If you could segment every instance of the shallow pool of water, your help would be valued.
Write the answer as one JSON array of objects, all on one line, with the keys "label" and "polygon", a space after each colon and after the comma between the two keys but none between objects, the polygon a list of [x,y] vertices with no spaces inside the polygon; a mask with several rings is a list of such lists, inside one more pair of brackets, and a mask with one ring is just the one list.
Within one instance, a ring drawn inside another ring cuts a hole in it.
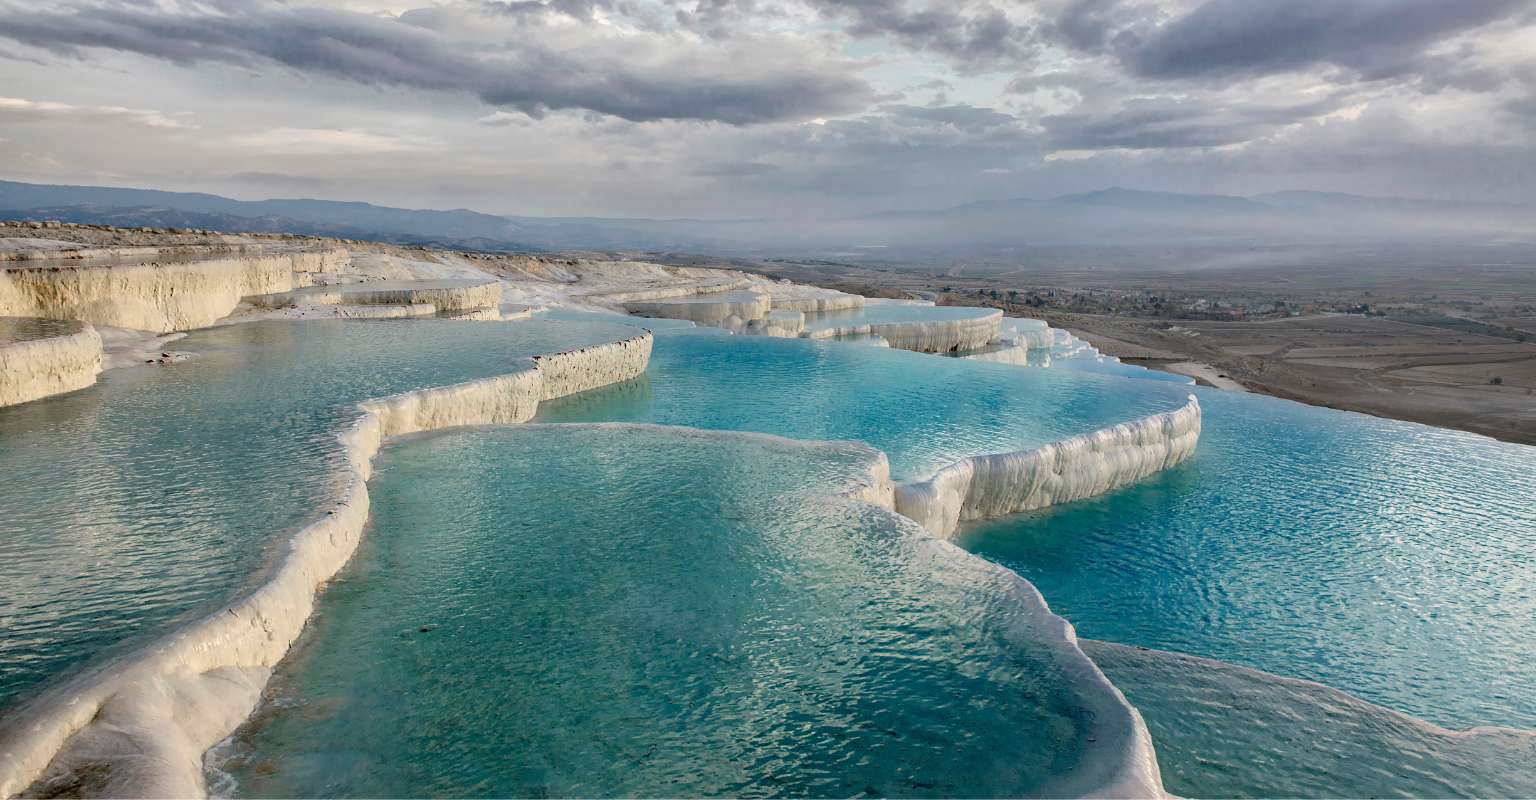
[{"label": "shallow pool of water", "polygon": [[1203,798],[1351,797],[1479,798],[1536,796],[1536,732],[1494,728],[1456,733],[1366,702],[1319,684],[1288,679],[1227,664],[1167,652],[1087,640],[1082,647],[1141,712],[1152,734],[1166,788],[1176,796]]},{"label": "shallow pool of water", "polygon": [[1020,572],[1088,637],[1198,655],[1319,682],[1451,728],[1493,723],[1536,729],[1536,477],[1536,448],[1502,443],[1474,435],[1328,410],[1252,395],[1200,389],[1205,427],[1196,457],[1167,474],[1099,498],[978,526],[961,539],[963,546]]},{"label": "shallow pool of water", "polygon": [[1112,762],[1122,757],[1117,741],[1095,727],[1091,710],[1105,693],[1082,682],[1083,658],[1061,640],[1031,591],[1012,574],[933,539],[889,510],[824,497],[867,469],[873,452],[853,445],[815,446],[748,436],[649,427],[528,426],[463,431],[404,440],[388,447],[378,460],[372,530],[354,561],[324,595],[317,618],[273,680],[273,701],[220,753],[216,763],[245,796],[1013,796],[1074,791],[1062,776],[1093,767],[1101,738]]},{"label": "shallow pool of water", "polygon": [[507,372],[523,357],[632,336],[635,330],[623,326],[569,322],[488,323],[404,320],[253,323],[195,332],[175,345],[197,357],[181,364],[108,371],[96,386],[69,395],[0,410],[0,631],[0,709],[108,649],[138,643],[227,596],[260,569],[271,545],[312,517],[338,491],[332,480],[340,455],[333,434],[355,415],[352,405],[363,399]]},{"label": "shallow pool of water", "polygon": [[839,342],[730,336],[680,335],[658,334],[648,374],[636,381],[550,402],[541,407],[542,422],[626,421],[761,432],[803,439],[847,439],[865,442],[885,451],[898,478],[924,476],[963,457],[1025,448],[1182,406],[1188,394],[1186,387],[937,357],[905,351],[851,346]]}]

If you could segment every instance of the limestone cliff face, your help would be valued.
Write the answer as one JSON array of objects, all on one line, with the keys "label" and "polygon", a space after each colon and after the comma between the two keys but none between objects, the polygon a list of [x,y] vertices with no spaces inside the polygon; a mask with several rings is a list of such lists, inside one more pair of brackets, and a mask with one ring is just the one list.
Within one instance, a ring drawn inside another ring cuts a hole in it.
[{"label": "limestone cliff face", "polygon": [[678,299],[663,299],[625,302],[621,305],[628,313],[643,316],[686,320],[707,325],[727,327],[740,327],[748,322],[765,318],[773,307],[771,295],[759,290],[742,290]]},{"label": "limestone cliff face", "polygon": [[984,347],[998,338],[1001,329],[1002,311],[994,311],[985,315],[967,319],[914,321],[881,323],[867,323],[818,329],[803,335],[809,338],[824,339],[871,335],[880,337],[894,348],[930,353],[941,353],[974,350]]},{"label": "limestone cliff face", "polygon": [[[359,404],[360,418],[338,436],[347,456],[343,499],[293,537],[284,555],[255,590],[143,651],[63,685],[0,722],[0,797],[11,797],[39,781],[75,786],[74,792],[100,796],[203,797],[202,755],[229,734],[254,710],[268,675],[301,631],[314,606],[316,593],[350,558],[363,534],[369,510],[367,486],[372,460],[387,437],[456,426],[519,423],[531,419],[541,400],[636,377],[647,369],[652,337],[645,333],[627,340],[526,360],[521,368],[500,376],[380,398]],[[82,791],[75,783],[88,774],[91,785]]]},{"label": "limestone cliff face", "polygon": [[94,383],[102,369],[103,345],[101,337],[91,325],[84,323],[53,323],[68,326],[56,335],[0,343],[0,407],[21,403],[88,387]]},{"label": "limestone cliff face", "polygon": [[750,289],[758,283],[747,277],[737,275],[724,277],[711,277],[645,288],[607,289],[580,294],[580,298],[587,301],[618,307],[634,302],[672,299]]},{"label": "limestone cliff face", "polygon": [[542,384],[540,399],[549,400],[627,380],[644,372],[652,354],[653,336],[647,334],[622,341],[597,345],[574,351],[535,357]]},{"label": "limestone cliff face", "polygon": [[961,522],[988,519],[1098,495],[1175,466],[1193,454],[1201,431],[1201,408],[1192,394],[1185,405],[1177,410],[1106,428],[1029,450],[972,457],[951,464],[925,480],[904,482],[896,487],[896,509],[939,537],[952,538]]},{"label": "limestone cliff face", "polygon": [[796,285],[768,284],[767,289],[772,297],[772,306],[774,310],[797,311],[808,314],[863,309],[867,305],[863,296],[844,293],[833,290]]},{"label": "limestone cliff face", "polygon": [[242,253],[195,259],[132,264],[8,262],[0,279],[0,315],[82,320],[95,324],[162,333],[208,326],[233,311],[243,296],[287,291],[308,284],[309,274],[335,270],[346,261],[345,249]]},{"label": "limestone cliff face", "polygon": [[1002,312],[998,311],[982,317],[970,319],[938,321],[876,324],[871,325],[871,333],[883,338],[894,348],[931,353],[972,350],[984,347],[996,339],[999,334]]}]

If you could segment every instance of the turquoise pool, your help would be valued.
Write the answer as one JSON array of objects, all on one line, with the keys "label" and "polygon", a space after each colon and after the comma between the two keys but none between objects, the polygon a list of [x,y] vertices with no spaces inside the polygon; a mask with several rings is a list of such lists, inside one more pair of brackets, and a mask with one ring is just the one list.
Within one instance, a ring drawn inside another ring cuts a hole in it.
[{"label": "turquoise pool", "polygon": [[64,396],[0,410],[0,629],[0,710],[94,658],[141,643],[250,584],[275,545],[337,495],[332,481],[340,456],[333,434],[354,417],[353,404],[363,399],[507,372],[523,357],[632,336],[631,327],[583,322],[474,323],[432,320],[255,323],[195,332],[174,346],[197,357],[174,365],[108,371],[96,386]]},{"label": "turquoise pool", "polygon": [[1323,409],[1252,395],[1199,390],[1206,417],[1197,457],[1162,477],[1092,500],[975,527],[960,544],[1015,570],[1031,581],[1084,636],[1192,654],[1322,683],[1442,725],[1459,728],[1490,723],[1536,729],[1536,473],[1536,449],[1469,434]]},{"label": "turquoise pool", "polygon": [[760,437],[651,427],[534,425],[433,435],[395,443],[379,459],[372,534],[323,600],[315,622],[274,680],[273,701],[218,754],[216,767],[243,796],[1017,796],[1082,792],[1097,769],[1123,758],[1124,745],[1100,714],[1109,692],[1082,672],[1087,660],[1067,645],[1032,591],[1013,575],[932,538],[892,511],[824,497],[867,469],[874,451],[851,445],[814,446]]},{"label": "turquoise pool", "polygon": [[846,439],[866,442],[888,453],[895,478],[922,477],[963,457],[1026,448],[1184,405],[1189,392],[1184,386],[969,361],[880,348],[852,347],[840,342],[714,335],[678,335],[667,331],[658,335],[648,374],[638,380],[541,405],[540,422],[624,421],[759,432],[803,439]]}]

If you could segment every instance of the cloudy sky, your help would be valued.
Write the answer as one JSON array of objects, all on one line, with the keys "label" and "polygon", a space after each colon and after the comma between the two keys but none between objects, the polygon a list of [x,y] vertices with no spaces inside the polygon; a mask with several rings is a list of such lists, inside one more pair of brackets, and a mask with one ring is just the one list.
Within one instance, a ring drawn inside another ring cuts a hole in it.
[{"label": "cloudy sky", "polygon": [[937,207],[984,199],[1038,197],[1110,186],[1243,194],[1297,188],[1465,200],[1536,201],[1536,0],[430,0],[0,0],[0,178],[209,191],[244,198],[302,196],[519,214],[794,218]]}]

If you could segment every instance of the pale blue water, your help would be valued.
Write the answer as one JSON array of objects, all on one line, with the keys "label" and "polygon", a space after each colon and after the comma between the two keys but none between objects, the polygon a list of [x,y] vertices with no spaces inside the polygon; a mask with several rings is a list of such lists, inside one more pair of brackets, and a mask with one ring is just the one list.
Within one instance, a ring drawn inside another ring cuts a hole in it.
[{"label": "pale blue water", "polygon": [[633,382],[543,404],[539,420],[554,422],[625,421],[762,432],[803,439],[846,439],[866,442],[887,452],[896,478],[923,476],[966,456],[1026,448],[1181,406],[1189,394],[1185,386],[1119,380],[1064,371],[1040,370],[938,357],[898,350],[848,346],[839,342],[730,336],[658,334],[648,375]]},{"label": "pale blue water", "polygon": [[[1172,472],[1102,498],[987,525],[971,533],[966,546],[1027,576],[1085,636],[1186,652],[1317,681],[1454,728],[1491,722],[1536,728],[1536,448],[1255,397],[1201,390],[1207,429],[1195,459]],[[246,586],[278,543],[333,494],[334,432],[360,398],[498,373],[516,357],[632,335],[618,323],[280,322],[201,332],[175,346],[202,356],[180,365],[111,372],[88,391],[0,411],[0,648],[0,708],[113,649],[139,643]],[[546,405],[544,419],[651,421],[868,442],[888,451],[897,477],[920,476],[961,456],[1026,447],[1178,406],[1189,388],[1168,382],[968,362],[836,343],[723,336],[712,328],[662,330],[647,377]],[[260,749],[313,755],[248,764],[246,792],[367,794],[432,793],[497,794],[543,786],[554,792],[634,794],[676,779],[696,793],[769,792],[777,768],[745,772],[717,764],[689,779],[672,759],[638,760],[621,739],[557,742],[565,755],[505,774],[474,773],[489,750],[462,732],[498,684],[475,672],[477,649],[436,654],[471,662],[423,690],[413,710],[423,730],[380,723],[401,702],[393,688],[421,678],[420,659],[393,663],[385,642],[295,666],[288,696]],[[1446,739],[1372,710],[1340,715],[1333,699],[1313,703],[1287,686],[1124,657],[1105,662],[1144,713],[1167,760],[1170,789],[1196,796],[1510,794],[1531,784],[1527,740]],[[788,487],[755,473],[756,450],[723,467],[695,454],[689,464],[667,460],[660,447],[631,447],[550,478],[593,468],[611,485],[653,458],[652,491],[626,504],[636,538],[724,515],[710,530],[741,530],[744,509]],[[919,744],[908,759],[958,788],[900,768],[847,772],[846,752],[774,737],[783,751],[816,753],[792,766],[803,793],[832,792],[829,774],[891,777],[876,790],[900,794],[978,793]],[[1050,765],[979,740],[1020,766],[1010,774],[982,770],[976,784],[1009,794],[1057,772],[1073,736],[1042,735]],[[761,484],[686,515],[658,485],[666,478],[704,483],[733,469]],[[457,534],[496,550],[486,537],[509,535],[498,502],[511,483],[451,489],[493,495],[465,508]],[[387,566],[440,589],[483,557],[448,563],[415,555]],[[342,657],[379,667],[352,689],[340,690]],[[558,697],[593,695],[579,657]],[[406,513],[456,513],[405,486]],[[696,720],[677,719],[657,747],[676,746]],[[337,744],[356,730],[376,751],[346,754]],[[577,559],[568,557],[530,579],[554,583]],[[551,312],[551,316],[663,326],[610,315]],[[946,706],[929,722],[943,727],[974,713]],[[615,759],[640,766],[582,784]],[[614,721],[605,710],[594,696],[582,720]],[[299,659],[326,642],[325,615]],[[397,596],[388,592],[368,614],[387,616]],[[429,754],[385,769],[380,763],[408,751]],[[869,530],[833,514],[842,534]],[[817,525],[775,517],[803,536]],[[643,695],[616,707],[655,709]],[[651,578],[680,580],[653,562]],[[559,728],[544,705],[544,736]],[[446,773],[429,764],[448,752]],[[540,489],[538,474],[515,486]],[[366,624],[350,642],[369,642]]]},{"label": "pale blue water", "polygon": [[1068,355],[1054,354],[1049,358],[1049,368],[1101,374],[1118,377],[1168,382],[1191,386],[1195,384],[1193,380],[1184,376],[1150,369],[1136,365],[1123,363],[1113,358],[1086,352],[1081,352]]},{"label": "pale blue water", "polygon": [[1290,680],[1225,663],[1085,639],[1083,649],[1143,714],[1154,740],[1165,787],[1176,796],[1204,798],[1353,797],[1483,798],[1536,797],[1536,732],[1494,727],[1458,734],[1344,694],[1319,684]]},{"label": "pale blue water", "polygon": [[1468,434],[1322,409],[1259,396],[1200,390],[1205,427],[1196,458],[1167,474],[1103,497],[979,526],[962,539],[963,546],[1020,572],[1086,637],[1194,654],[1322,683],[1449,727],[1498,724],[1536,727],[1536,449]]},{"label": "pale blue water", "polygon": [[871,506],[817,499],[871,457],[863,448],[818,448],[746,437],[651,428],[535,425],[465,431],[408,440],[387,447],[372,484],[374,525],[353,562],[323,596],[317,618],[273,681],[274,701],[240,733],[221,761],[243,796],[577,796],[1013,796],[1046,793],[1095,746],[1076,683],[1013,575],[933,540],[903,518]]},{"label": "pale blue water", "polygon": [[108,371],[97,386],[56,398],[0,410],[0,710],[108,649],[135,644],[231,595],[262,567],[271,545],[313,517],[338,489],[329,481],[340,458],[333,434],[355,415],[351,405],[362,399],[507,372],[521,357],[630,336],[634,330],[623,326],[567,322],[494,323],[406,320],[255,323],[196,332],[174,346],[198,356],[181,364]]}]

